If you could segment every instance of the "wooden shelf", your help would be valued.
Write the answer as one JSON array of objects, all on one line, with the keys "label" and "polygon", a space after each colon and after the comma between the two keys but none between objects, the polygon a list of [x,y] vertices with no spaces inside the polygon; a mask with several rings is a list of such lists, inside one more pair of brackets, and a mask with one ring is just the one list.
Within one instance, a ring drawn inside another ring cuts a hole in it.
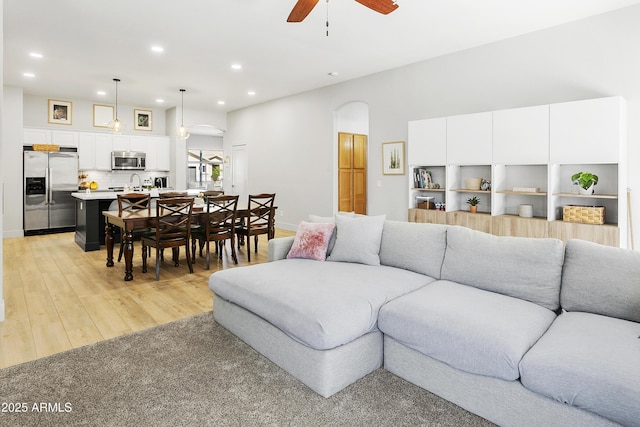
[{"label": "wooden shelf", "polygon": [[492,192],[489,190],[479,190],[459,189],[451,189],[450,191],[462,193],[474,193],[485,194],[489,194]]},{"label": "wooden shelf", "polygon": [[523,192],[507,190],[503,190],[501,191],[496,191],[497,194],[518,195],[531,196],[547,196],[547,192]]},{"label": "wooden shelf", "polygon": [[436,189],[434,188],[413,188],[410,190],[415,191],[425,191],[438,192],[442,192],[447,191],[443,188]]},{"label": "wooden shelf", "polygon": [[599,194],[587,195],[568,193],[554,193],[553,196],[563,197],[580,198],[589,198],[610,199],[618,199],[618,195],[614,194]]}]

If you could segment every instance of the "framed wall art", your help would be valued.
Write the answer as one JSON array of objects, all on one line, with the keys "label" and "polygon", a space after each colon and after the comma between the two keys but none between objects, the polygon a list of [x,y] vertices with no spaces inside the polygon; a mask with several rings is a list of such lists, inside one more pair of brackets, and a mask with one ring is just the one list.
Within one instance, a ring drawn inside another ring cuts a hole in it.
[{"label": "framed wall art", "polygon": [[152,129],[152,111],[148,110],[134,109],[134,130],[151,131]]},{"label": "framed wall art", "polygon": [[72,101],[66,101],[56,100],[48,99],[48,122],[54,124],[61,124],[72,125]]},{"label": "framed wall art", "polygon": [[405,170],[404,160],[405,156],[404,153],[405,141],[400,141],[398,142],[392,142],[382,143],[382,150],[383,172],[384,175],[405,175]]},{"label": "framed wall art", "polygon": [[114,118],[114,107],[105,105],[93,104],[93,127],[99,127],[106,128],[109,124]]}]

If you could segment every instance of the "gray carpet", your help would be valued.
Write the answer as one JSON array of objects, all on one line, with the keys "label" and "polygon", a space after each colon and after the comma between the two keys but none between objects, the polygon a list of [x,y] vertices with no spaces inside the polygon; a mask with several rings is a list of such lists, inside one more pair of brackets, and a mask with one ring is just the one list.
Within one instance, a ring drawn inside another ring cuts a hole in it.
[{"label": "gray carpet", "polygon": [[[374,372],[328,399],[319,396],[215,323],[211,312],[5,369],[0,371],[0,426],[53,425],[129,426],[140,425],[169,426],[192,425],[240,426],[259,425],[286,426],[415,426],[482,426],[490,423],[381,369]],[[26,404],[26,412],[16,413],[15,409],[23,409],[22,403]]]}]

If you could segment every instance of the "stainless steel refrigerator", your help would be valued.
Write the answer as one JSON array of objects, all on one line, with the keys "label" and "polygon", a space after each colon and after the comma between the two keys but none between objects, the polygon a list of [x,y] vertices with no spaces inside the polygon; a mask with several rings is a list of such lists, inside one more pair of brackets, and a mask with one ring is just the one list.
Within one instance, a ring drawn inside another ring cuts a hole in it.
[{"label": "stainless steel refrigerator", "polygon": [[53,152],[33,151],[31,147],[25,147],[23,157],[24,165],[24,230],[26,235],[46,232],[71,230],[75,228],[76,222],[76,211],[75,200],[70,194],[78,189],[78,156],[75,148],[61,148],[61,151]]}]

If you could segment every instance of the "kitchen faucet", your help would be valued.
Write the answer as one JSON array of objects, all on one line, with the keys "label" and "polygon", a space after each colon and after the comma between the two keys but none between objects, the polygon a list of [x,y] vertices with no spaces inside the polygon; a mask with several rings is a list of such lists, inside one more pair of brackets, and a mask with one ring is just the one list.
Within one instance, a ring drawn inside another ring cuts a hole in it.
[{"label": "kitchen faucet", "polygon": [[[139,190],[143,189],[142,188],[142,181],[140,175],[137,173],[132,173],[131,178],[130,176],[129,187],[130,187],[134,190],[138,189]],[[138,179],[138,187],[132,187],[133,179],[135,177],[139,178]]]}]

